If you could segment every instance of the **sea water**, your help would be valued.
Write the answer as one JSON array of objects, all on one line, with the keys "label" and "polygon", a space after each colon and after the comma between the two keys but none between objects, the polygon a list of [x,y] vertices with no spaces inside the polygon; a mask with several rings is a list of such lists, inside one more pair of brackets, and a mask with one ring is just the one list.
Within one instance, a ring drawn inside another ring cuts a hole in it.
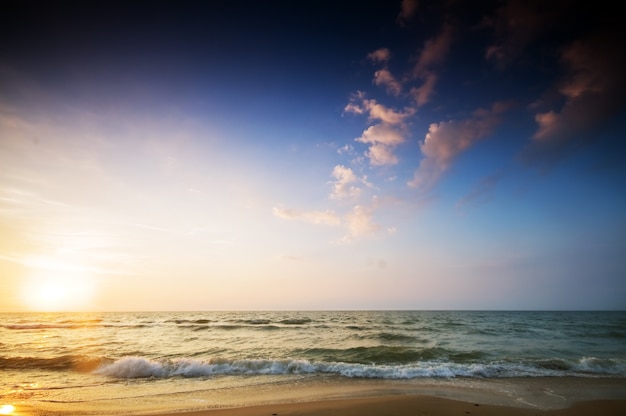
[{"label": "sea water", "polygon": [[260,312],[34,313],[0,313],[0,403],[27,406],[33,414],[136,414],[199,409],[264,403],[273,400],[294,401],[338,395],[349,396],[390,389],[409,392],[416,386],[433,390],[438,386],[485,385],[507,386],[507,380],[532,380],[555,377],[569,380],[612,379],[618,389],[626,377],[626,312],[377,311],[266,311]]}]

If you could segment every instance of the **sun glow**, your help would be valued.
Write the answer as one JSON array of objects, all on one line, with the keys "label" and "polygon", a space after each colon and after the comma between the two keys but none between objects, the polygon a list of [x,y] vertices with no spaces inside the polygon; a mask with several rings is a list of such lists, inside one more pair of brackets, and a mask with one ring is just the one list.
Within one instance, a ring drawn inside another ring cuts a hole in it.
[{"label": "sun glow", "polygon": [[41,311],[71,311],[88,309],[94,294],[94,282],[92,276],[87,272],[65,270],[35,269],[26,281],[22,289],[22,295],[24,303],[32,310]]},{"label": "sun glow", "polygon": [[0,415],[9,415],[14,413],[15,408],[13,405],[7,404],[8,405],[4,405],[0,406]]}]

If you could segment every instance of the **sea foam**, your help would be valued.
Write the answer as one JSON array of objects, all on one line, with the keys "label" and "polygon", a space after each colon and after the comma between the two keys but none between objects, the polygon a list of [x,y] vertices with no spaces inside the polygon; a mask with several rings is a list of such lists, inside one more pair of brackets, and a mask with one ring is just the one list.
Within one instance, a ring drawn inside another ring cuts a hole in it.
[{"label": "sea foam", "polygon": [[[181,377],[206,377],[218,375],[268,375],[291,374],[332,374],[352,378],[409,379],[430,377],[439,378],[470,377],[488,378],[497,377],[517,377],[560,376],[571,375],[571,369],[548,368],[532,364],[508,363],[481,363],[463,364],[447,362],[428,361],[399,365],[384,365],[335,362],[313,362],[306,360],[286,360],[248,359],[229,360],[225,359],[200,360],[196,359],[152,360],[142,357],[125,357],[111,363],[102,365],[93,373],[116,378],[158,378]],[[617,376],[624,375],[625,363],[599,363],[591,359],[585,359],[575,365],[578,376],[613,375]]]}]

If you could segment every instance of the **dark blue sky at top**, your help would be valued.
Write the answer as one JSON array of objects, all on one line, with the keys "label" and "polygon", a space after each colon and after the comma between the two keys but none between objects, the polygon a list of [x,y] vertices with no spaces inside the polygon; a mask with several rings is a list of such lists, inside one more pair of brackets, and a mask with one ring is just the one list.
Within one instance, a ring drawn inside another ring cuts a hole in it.
[{"label": "dark blue sky at top", "polygon": [[[424,41],[435,36],[446,22],[455,27],[455,42],[437,86],[438,98],[423,111],[439,111],[442,119],[489,105],[494,101],[516,98],[523,106],[547,89],[560,74],[558,54],[564,39],[596,30],[616,18],[610,11],[589,10],[587,5],[571,4],[558,8],[559,23],[533,44],[521,51],[522,57],[505,71],[500,71],[484,59],[486,47],[494,41],[494,29],[484,25],[502,2],[420,2],[417,16],[402,26],[397,24],[399,2],[381,1],[312,1],[290,2],[284,1],[138,2],[9,2],[0,31],[2,65],[70,95],[96,95],[101,102],[126,98],[137,90],[142,91],[148,101],[157,99],[207,103],[218,102],[220,107],[255,112],[308,110],[308,106],[333,106],[330,111],[339,112],[351,92],[372,88],[373,66],[367,64],[366,55],[379,48],[388,47],[394,55],[389,68],[397,73],[406,72],[423,47]],[[378,99],[385,100],[382,91],[374,91]],[[546,12],[554,13],[554,9],[546,6]],[[287,107],[275,108],[276,103]]]},{"label": "dark blue sky at top", "polygon": [[[108,2],[24,1],[7,3],[0,30],[0,65],[4,94],[16,100],[28,100],[20,81],[37,85],[70,105],[86,106],[94,111],[127,108],[139,113],[164,114],[173,110],[202,117],[209,114],[233,134],[243,126],[262,125],[269,120],[290,120],[277,128],[283,134],[261,133],[260,141],[305,140],[337,142],[359,136],[365,121],[342,113],[352,93],[363,91],[385,105],[398,109],[412,105],[410,97],[389,97],[382,88],[373,87],[372,74],[378,67],[367,60],[367,53],[387,47],[393,55],[387,66],[398,78],[410,71],[429,39],[435,38],[445,24],[452,28],[454,43],[440,68],[434,97],[417,111],[411,122],[413,135],[405,151],[418,155],[417,144],[431,123],[469,117],[477,108],[489,108],[495,101],[509,101],[513,109],[505,116],[509,124],[498,129],[504,139],[489,142],[477,160],[480,165],[508,153],[508,159],[520,160],[520,150],[536,130],[530,105],[539,100],[551,101],[557,110],[565,100],[558,92],[559,80],[565,76],[560,55],[566,43],[598,32],[614,39],[622,33],[619,17],[608,2],[585,4],[566,2],[531,2],[533,13],[546,15],[541,34],[521,43],[519,50],[511,53],[513,63],[497,64],[484,58],[489,45],[497,44],[501,29],[496,21],[500,8],[512,2],[421,1],[413,17],[399,24],[400,2],[380,1],[243,1],[179,2],[163,1]],[[530,164],[542,169],[549,168],[593,140],[582,139],[536,156],[529,153]],[[588,155],[595,156],[588,169],[616,163],[612,149],[620,140],[608,133],[611,146],[589,147]],[[621,125],[614,106],[605,119],[610,133]],[[520,13],[519,39],[536,27],[523,27],[527,17]],[[588,135],[605,136],[601,125]]]}]

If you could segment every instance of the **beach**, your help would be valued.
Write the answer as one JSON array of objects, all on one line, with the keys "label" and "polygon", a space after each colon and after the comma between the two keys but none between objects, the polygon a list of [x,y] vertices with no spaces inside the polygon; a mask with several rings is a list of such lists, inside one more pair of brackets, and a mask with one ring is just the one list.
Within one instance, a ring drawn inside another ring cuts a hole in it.
[{"label": "beach", "polygon": [[[503,415],[522,416],[540,415],[567,416],[597,415],[610,416],[623,416],[626,412],[626,379],[598,379],[582,380],[570,378],[559,379],[543,378],[509,380],[505,383],[488,381],[484,383],[472,384],[463,382],[446,384],[424,384],[418,387],[393,383],[338,383],[323,387],[317,385],[318,393],[311,391],[311,386],[300,388],[294,386],[289,397],[318,397],[309,400],[284,403],[274,403],[179,413],[172,412],[167,414],[155,413],[150,416],[365,416],[454,416],[458,415],[489,416]],[[320,399],[319,395],[327,395],[331,399]]]},{"label": "beach", "polygon": [[242,387],[214,392],[202,390],[133,398],[115,397],[84,402],[46,402],[31,406],[27,400],[16,406],[13,416],[120,416],[255,416],[318,415],[322,416],[351,415],[373,416],[392,415],[400,416],[497,415],[623,415],[626,411],[626,379],[584,379],[567,377],[563,378],[524,378],[504,380],[472,380],[462,379],[433,381],[413,380],[404,382],[377,380],[347,380],[339,379],[307,381],[290,384]]},{"label": "beach", "polygon": [[568,408],[546,411],[534,409],[489,405],[445,399],[429,396],[403,396],[399,397],[384,397],[361,399],[332,400],[306,403],[267,405],[183,413],[172,413],[164,416],[258,416],[262,415],[283,416],[411,416],[419,415],[424,416],[450,416],[463,415],[486,416],[506,415],[517,416],[545,415],[564,416],[600,415],[609,416],[622,416],[626,410],[626,400],[607,400],[584,402],[577,403]]}]

